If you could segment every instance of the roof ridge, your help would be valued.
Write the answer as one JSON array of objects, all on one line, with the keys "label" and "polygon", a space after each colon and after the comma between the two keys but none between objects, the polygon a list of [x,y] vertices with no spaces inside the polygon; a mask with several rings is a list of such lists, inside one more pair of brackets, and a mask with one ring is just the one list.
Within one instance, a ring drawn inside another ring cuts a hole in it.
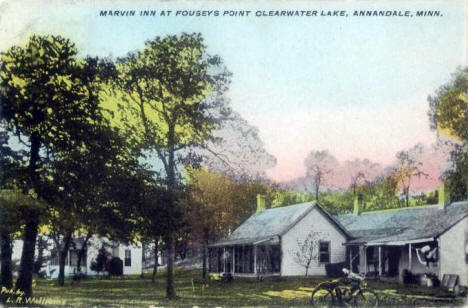
[{"label": "roof ridge", "polygon": [[[356,216],[374,214],[390,213],[395,212],[411,210],[415,210],[433,208],[442,208],[445,206],[442,204],[431,204],[433,205],[412,206],[408,207],[394,208],[378,210],[374,210],[362,212],[357,215],[352,213],[340,214],[334,216],[340,217],[349,216]],[[448,204],[451,205],[459,202],[455,202]]]},{"label": "roof ridge", "polygon": [[304,202],[292,204],[286,205],[280,205],[272,207],[271,207],[272,205],[264,210],[260,212],[254,214],[259,214],[264,212],[267,211],[271,210],[282,209],[294,206],[302,205],[306,205],[311,204],[309,205],[314,205],[317,203],[314,201],[307,201],[309,202]]}]

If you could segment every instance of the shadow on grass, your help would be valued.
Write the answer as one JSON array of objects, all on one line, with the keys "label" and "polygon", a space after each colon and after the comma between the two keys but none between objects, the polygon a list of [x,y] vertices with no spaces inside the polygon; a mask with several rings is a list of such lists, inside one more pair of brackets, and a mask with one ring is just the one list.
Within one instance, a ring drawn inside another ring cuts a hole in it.
[{"label": "shadow on grass", "polygon": [[[183,270],[177,269],[175,279],[175,287],[178,298],[169,302],[165,297],[165,272],[160,272],[155,283],[151,282],[149,275],[143,279],[136,275],[119,278],[87,278],[78,283],[72,283],[67,279],[65,287],[55,286],[55,281],[42,279],[37,280],[37,284],[34,290],[36,296],[43,296],[64,300],[67,306],[146,306],[269,306],[307,306],[309,297],[314,287],[328,278],[292,278],[276,277],[259,281],[255,279],[236,279],[229,283],[223,283],[212,281],[203,284],[194,282],[200,280],[201,274],[200,270]],[[405,288],[396,283],[372,282],[368,285],[381,293],[384,300],[383,305],[404,306],[411,306],[419,301],[410,298],[403,292],[423,294],[429,290],[418,288]],[[428,301],[422,303],[426,306],[436,306],[441,303]]]}]

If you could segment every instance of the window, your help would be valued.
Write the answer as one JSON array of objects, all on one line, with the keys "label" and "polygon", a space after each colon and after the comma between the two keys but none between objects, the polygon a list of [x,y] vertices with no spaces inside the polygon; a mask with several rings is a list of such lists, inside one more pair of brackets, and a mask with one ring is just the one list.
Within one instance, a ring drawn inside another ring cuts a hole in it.
[{"label": "window", "polygon": [[319,262],[322,263],[329,263],[330,261],[330,242],[321,242],[323,241],[319,242]]},{"label": "window", "polygon": [[124,262],[125,266],[131,266],[131,251],[130,249],[126,249],[125,252],[125,260]]}]

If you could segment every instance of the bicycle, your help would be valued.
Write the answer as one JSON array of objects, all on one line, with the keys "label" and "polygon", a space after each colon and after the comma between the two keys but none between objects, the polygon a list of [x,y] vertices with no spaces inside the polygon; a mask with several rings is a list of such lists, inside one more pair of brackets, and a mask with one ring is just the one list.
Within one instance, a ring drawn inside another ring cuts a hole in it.
[{"label": "bicycle", "polygon": [[343,270],[346,277],[321,283],[312,291],[311,300],[311,304],[315,307],[331,307],[342,306],[365,307],[377,307],[379,304],[379,299],[377,294],[372,290],[367,288],[367,284],[364,277],[354,273],[345,268]]}]

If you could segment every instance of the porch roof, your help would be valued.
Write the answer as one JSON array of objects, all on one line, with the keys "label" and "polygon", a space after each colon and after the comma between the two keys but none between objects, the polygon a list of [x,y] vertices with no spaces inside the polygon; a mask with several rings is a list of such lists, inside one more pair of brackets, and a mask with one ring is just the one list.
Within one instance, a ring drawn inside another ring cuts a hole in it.
[{"label": "porch roof", "polygon": [[232,240],[226,239],[215,243],[208,246],[211,247],[232,246],[236,246],[252,244],[262,244],[260,243],[267,244],[265,243],[272,244],[278,244],[279,242],[279,237],[277,236],[270,236],[266,237],[249,238],[241,239],[230,239]]},{"label": "porch roof", "polygon": [[442,234],[468,215],[468,201],[455,202],[445,206],[441,205],[407,208],[402,209],[377,212],[369,212],[358,215],[340,215],[335,218],[350,232],[353,238],[345,244],[348,245],[375,245],[379,244],[386,245],[403,245],[407,243],[432,240]]}]

